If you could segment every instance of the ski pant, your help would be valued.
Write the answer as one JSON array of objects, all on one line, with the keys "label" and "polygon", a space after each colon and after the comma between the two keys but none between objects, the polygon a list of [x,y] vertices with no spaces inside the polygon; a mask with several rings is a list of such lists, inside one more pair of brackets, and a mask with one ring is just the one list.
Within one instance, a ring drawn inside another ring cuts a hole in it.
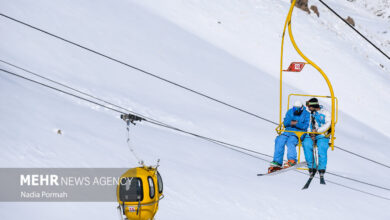
[{"label": "ski pant", "polygon": [[288,160],[293,160],[297,161],[297,155],[296,146],[298,143],[298,139],[296,135],[292,133],[288,132],[286,132],[276,137],[275,142],[275,146],[274,157],[273,161],[274,161],[280,164],[283,164],[283,160],[285,148],[285,145],[287,145],[287,156]]},{"label": "ski pant", "polygon": [[317,168],[317,170],[326,170],[327,160],[327,153],[329,146],[329,139],[322,135],[316,137],[317,139],[318,161],[318,168],[314,160],[313,155],[313,141],[309,135],[308,136],[307,134],[302,143],[306,160],[309,168]]}]

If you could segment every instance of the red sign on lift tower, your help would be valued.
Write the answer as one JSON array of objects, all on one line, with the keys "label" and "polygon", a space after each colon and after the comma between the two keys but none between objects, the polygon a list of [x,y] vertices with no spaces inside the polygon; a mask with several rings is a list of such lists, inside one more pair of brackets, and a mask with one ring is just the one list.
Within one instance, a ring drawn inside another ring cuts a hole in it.
[{"label": "red sign on lift tower", "polygon": [[285,69],[284,71],[291,72],[300,72],[302,70],[306,63],[302,62],[292,62],[286,71]]}]

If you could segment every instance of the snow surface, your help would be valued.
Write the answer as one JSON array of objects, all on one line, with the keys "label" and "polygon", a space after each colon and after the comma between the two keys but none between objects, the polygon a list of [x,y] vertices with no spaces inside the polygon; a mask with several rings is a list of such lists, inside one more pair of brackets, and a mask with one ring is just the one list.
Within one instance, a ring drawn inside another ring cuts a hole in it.
[{"label": "snow surface", "polygon": [[[0,0],[0,12],[16,18],[126,62],[274,121],[278,120],[279,65],[281,32],[289,6],[288,0],[211,1],[199,0],[134,1],[40,0]],[[308,176],[296,172],[270,177],[257,177],[255,173],[266,172],[270,158],[255,154],[251,156],[198,139],[140,122],[132,132],[132,141],[139,155],[150,165],[160,158],[166,198],[161,203],[155,219],[342,219],[390,219],[390,201],[330,183],[322,187],[316,179],[308,191],[300,191]],[[198,96],[116,63],[6,19],[0,16],[0,59],[16,64],[140,113],[174,126],[272,155],[275,135],[274,125]],[[0,133],[2,154],[0,160],[0,167],[134,167],[136,163],[127,148],[125,127],[118,114],[1,73],[0,78]],[[309,1],[319,7],[320,17],[296,9],[293,16],[294,35],[303,52],[320,66],[328,74],[340,103],[335,145],[388,164],[390,133],[388,129],[390,118],[390,62],[316,1]],[[117,219],[116,203],[0,203],[0,219]],[[336,149],[329,152],[328,171],[385,187],[390,186],[389,170]],[[345,17],[353,16],[358,28],[389,54],[389,19],[372,14],[372,10],[357,2],[328,0],[327,2]],[[308,65],[303,73],[286,75],[284,93],[328,94],[328,88],[317,72]],[[327,174],[327,180],[389,198],[390,192]],[[289,44],[286,49],[285,67],[291,61],[301,61]],[[27,73],[0,62],[0,67],[36,79]],[[56,135],[56,129],[62,129],[63,135]]]}]

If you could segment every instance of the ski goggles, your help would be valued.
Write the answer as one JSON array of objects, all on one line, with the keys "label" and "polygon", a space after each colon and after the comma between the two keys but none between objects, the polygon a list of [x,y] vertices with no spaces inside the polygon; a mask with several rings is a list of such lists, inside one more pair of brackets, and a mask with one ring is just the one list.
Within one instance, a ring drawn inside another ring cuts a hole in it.
[{"label": "ski goggles", "polygon": [[315,105],[319,105],[319,102],[308,102],[308,106]]},{"label": "ski goggles", "polygon": [[303,111],[304,108],[302,107],[304,106],[300,107],[295,107],[294,105],[293,109],[294,115],[300,115]]}]

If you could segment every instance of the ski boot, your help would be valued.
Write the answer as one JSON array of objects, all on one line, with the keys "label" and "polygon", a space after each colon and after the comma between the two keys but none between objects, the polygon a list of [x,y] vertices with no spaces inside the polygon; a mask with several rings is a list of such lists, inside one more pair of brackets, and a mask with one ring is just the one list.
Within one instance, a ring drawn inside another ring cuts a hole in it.
[{"label": "ski boot", "polygon": [[319,170],[320,180],[320,184],[326,185],[324,184],[326,184],[324,178],[325,170],[323,169],[321,170]]},{"label": "ski boot", "polygon": [[288,168],[293,166],[297,164],[295,160],[288,160],[284,165],[283,169],[284,168]]},{"label": "ski boot", "polygon": [[314,176],[317,171],[317,170],[313,168],[309,168],[309,172],[310,176]]},{"label": "ski boot", "polygon": [[268,169],[268,173],[270,173],[274,172],[278,170],[281,170],[282,169],[282,165],[274,161],[273,160],[270,164],[270,167]]}]

